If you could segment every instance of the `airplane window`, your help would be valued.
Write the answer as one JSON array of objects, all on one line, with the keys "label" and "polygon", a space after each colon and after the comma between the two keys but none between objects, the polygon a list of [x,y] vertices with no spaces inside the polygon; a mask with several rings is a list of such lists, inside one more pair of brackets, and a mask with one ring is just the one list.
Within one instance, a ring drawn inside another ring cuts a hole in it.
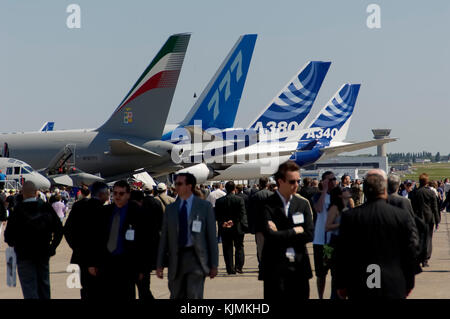
[{"label": "airplane window", "polygon": [[12,167],[7,167],[6,175],[12,175],[13,169]]},{"label": "airplane window", "polygon": [[23,172],[24,170],[29,173],[33,172],[33,168],[29,166],[24,166],[22,169]]},{"label": "airplane window", "polygon": [[14,167],[14,173],[15,175],[19,175],[20,173],[20,167]]},{"label": "airplane window", "polygon": [[28,169],[27,167],[22,167],[22,174],[30,174],[31,173]]}]

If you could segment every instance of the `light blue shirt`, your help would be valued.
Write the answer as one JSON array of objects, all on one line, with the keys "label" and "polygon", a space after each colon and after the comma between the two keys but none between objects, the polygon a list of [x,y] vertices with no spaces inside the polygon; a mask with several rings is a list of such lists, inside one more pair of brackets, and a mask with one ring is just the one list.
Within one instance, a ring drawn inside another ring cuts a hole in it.
[{"label": "light blue shirt", "polygon": [[[194,194],[192,194],[186,201],[187,215],[188,225],[188,229],[187,231],[188,235],[188,239],[185,247],[188,247],[194,245],[192,244],[191,233],[191,228],[189,225],[189,221],[192,207],[194,196]],[[184,200],[180,198],[179,212],[180,211],[183,204]]]}]

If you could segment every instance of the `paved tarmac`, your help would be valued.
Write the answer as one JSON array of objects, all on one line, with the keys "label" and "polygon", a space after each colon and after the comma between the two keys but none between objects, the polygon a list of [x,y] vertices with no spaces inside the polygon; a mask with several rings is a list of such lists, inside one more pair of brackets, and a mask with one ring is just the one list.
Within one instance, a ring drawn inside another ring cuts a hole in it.
[{"label": "paved tarmac", "polygon": [[[262,281],[257,280],[258,273],[257,268],[256,246],[252,235],[245,235],[245,247],[246,257],[243,274],[227,275],[224,265],[221,245],[219,244],[220,255],[219,260],[219,274],[214,280],[206,278],[205,289],[205,299],[258,299],[263,297],[263,288]],[[418,299],[450,299],[450,213],[443,213],[441,225],[433,238],[433,250],[430,267],[424,268],[423,272],[416,276],[416,285],[409,298]],[[50,268],[51,276],[51,294],[53,299],[79,299],[79,288],[74,287],[74,281],[70,282],[71,276],[68,270],[71,251],[64,239],[51,260]],[[2,239],[0,249],[0,299],[21,299],[22,295],[19,281],[17,276],[17,287],[7,287],[6,280],[5,250],[7,246]],[[167,286],[166,271],[164,280],[158,279],[152,272],[151,281],[151,290],[156,299],[169,299],[169,292]],[[311,291],[310,299],[318,299],[315,276],[310,282]],[[330,276],[328,276],[325,294],[325,299],[330,297]],[[312,255],[312,245],[308,245],[312,266],[314,266]]]}]

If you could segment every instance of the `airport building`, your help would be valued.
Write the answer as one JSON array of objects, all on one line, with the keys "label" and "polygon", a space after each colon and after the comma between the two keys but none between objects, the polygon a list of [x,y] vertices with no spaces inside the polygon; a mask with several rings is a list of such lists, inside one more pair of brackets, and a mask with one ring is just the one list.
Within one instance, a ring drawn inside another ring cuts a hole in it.
[{"label": "airport building", "polygon": [[[377,156],[339,156],[322,159],[311,165],[306,166],[301,169],[301,174],[302,178],[307,177],[321,179],[321,175],[326,171],[333,171],[338,178],[345,174],[349,175],[353,181],[353,179],[363,179],[367,172],[371,169],[381,169],[388,173],[389,171],[388,159],[386,155],[386,145],[384,144],[377,147]],[[374,139],[383,139],[388,138],[391,131],[391,129],[371,129],[374,135]]]},{"label": "airport building", "polygon": [[321,160],[311,165],[305,167],[301,169],[301,178],[308,177],[321,179],[321,175],[326,171],[333,171],[338,178],[345,174],[350,175],[351,179],[362,179],[369,170],[377,168],[382,169],[388,172],[388,159],[384,156],[335,156],[337,157],[328,158]]}]

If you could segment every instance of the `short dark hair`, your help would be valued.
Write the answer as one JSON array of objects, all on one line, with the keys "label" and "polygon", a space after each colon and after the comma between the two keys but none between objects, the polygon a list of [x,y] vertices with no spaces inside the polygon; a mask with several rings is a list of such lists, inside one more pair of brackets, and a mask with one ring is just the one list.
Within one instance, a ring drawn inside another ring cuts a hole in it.
[{"label": "short dark hair", "polygon": [[364,178],[363,189],[364,193],[368,200],[373,200],[377,198],[381,195],[386,191],[387,183],[385,179],[382,175],[376,174],[369,174],[371,175],[367,175],[365,179]]},{"label": "short dark hair", "polygon": [[281,179],[285,182],[286,174],[289,171],[299,171],[300,169],[300,167],[293,161],[288,161],[280,165],[277,171],[274,175],[275,180],[278,186],[278,180]]},{"label": "short dark hair", "polygon": [[[91,189],[92,194],[94,197],[98,196],[98,194],[102,192],[106,192],[108,190],[108,186],[107,184],[103,182],[97,181],[92,184]],[[83,187],[81,191],[82,193],[83,189]]]},{"label": "short dark hair", "polygon": [[262,189],[266,188],[269,181],[270,180],[266,177],[263,177],[259,178],[259,187]]},{"label": "short dark hair", "polygon": [[186,179],[186,185],[191,185],[192,187],[192,192],[194,192],[196,185],[196,179],[194,175],[190,173],[186,172],[187,173],[180,173],[175,176],[175,181],[180,175],[180,177],[184,176]]},{"label": "short dark hair", "polygon": [[113,186],[114,189],[116,187],[125,188],[127,193],[130,193],[131,189],[131,188],[127,181],[123,180],[120,180],[116,182]]},{"label": "short dark hair", "polygon": [[342,174],[341,181],[341,182],[345,182],[344,181],[347,176],[350,177],[348,174],[344,174],[343,176]]},{"label": "short dark hair", "polygon": [[241,184],[240,184],[236,185],[237,192],[238,191],[240,192],[243,191],[243,185]]},{"label": "short dark hair", "polygon": [[225,186],[225,188],[228,194],[229,193],[230,193],[235,190],[236,186],[234,182],[232,181],[228,181]]},{"label": "short dark hair", "polygon": [[306,187],[310,186],[312,183],[312,178],[308,177],[307,177],[303,179],[303,186]]},{"label": "short dark hair", "polygon": [[130,194],[130,201],[132,200],[139,201],[144,200],[144,193],[142,191],[138,190],[132,190]]},{"label": "short dark hair", "polygon": [[90,190],[88,189],[82,188],[80,191],[82,195],[86,197],[89,196],[90,192]]},{"label": "short dark hair", "polygon": [[327,171],[323,173],[322,176],[321,180],[324,181],[322,180],[326,180],[325,179],[328,175],[335,174],[331,171]]},{"label": "short dark hair", "polygon": [[429,181],[429,177],[428,174],[424,173],[422,173],[419,177],[419,183],[421,187],[422,187],[427,185]]}]

